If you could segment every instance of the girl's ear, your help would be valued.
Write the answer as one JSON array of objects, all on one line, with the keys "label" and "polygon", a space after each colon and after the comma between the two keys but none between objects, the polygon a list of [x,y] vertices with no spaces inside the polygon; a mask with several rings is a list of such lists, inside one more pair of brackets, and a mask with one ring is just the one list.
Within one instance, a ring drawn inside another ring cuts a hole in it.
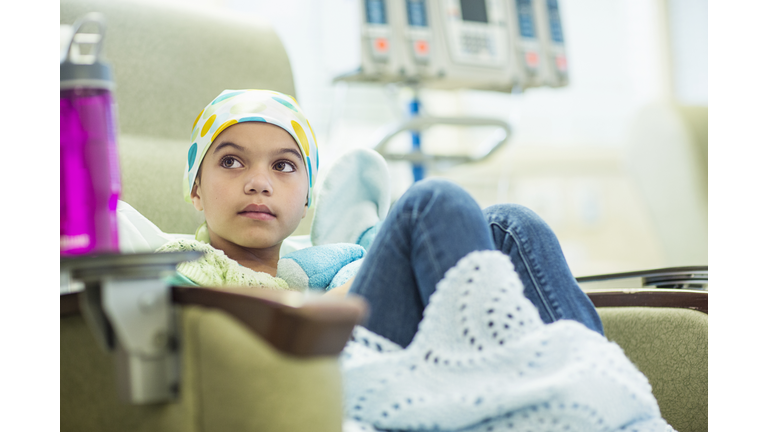
[{"label": "girl's ear", "polygon": [[202,199],[199,193],[199,186],[197,180],[193,185],[190,195],[194,206],[199,212],[204,210]]},{"label": "girl's ear", "polygon": [[308,210],[308,206],[306,203],[305,206],[303,214],[302,219],[306,216]]}]

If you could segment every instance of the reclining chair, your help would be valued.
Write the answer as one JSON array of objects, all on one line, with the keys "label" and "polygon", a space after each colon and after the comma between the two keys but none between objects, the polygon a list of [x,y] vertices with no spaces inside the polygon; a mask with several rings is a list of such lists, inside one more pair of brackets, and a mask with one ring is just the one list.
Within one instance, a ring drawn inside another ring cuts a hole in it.
[{"label": "reclining chair", "polygon": [[[176,401],[144,405],[121,403],[111,355],[103,350],[85,322],[82,294],[61,295],[61,429],[65,431],[181,431],[236,430],[283,431],[294,430],[341,431],[341,383],[336,358],[354,324],[364,318],[365,304],[354,299],[304,304],[291,295],[174,287],[171,292],[180,334],[181,378]],[[198,110],[225,88],[266,88],[296,96],[289,61],[280,40],[266,22],[174,6],[124,1],[61,0],[60,23],[71,24],[90,11],[102,12],[108,21],[104,54],[114,69],[120,133],[118,139],[123,185],[122,198],[166,233],[193,233],[203,219],[181,196],[181,176],[188,144],[186,138]],[[650,381],[665,419],[680,432],[707,430],[707,292],[649,289],[629,290],[621,289],[588,293],[603,320],[607,338],[618,343]],[[135,252],[152,250],[135,246]]]}]

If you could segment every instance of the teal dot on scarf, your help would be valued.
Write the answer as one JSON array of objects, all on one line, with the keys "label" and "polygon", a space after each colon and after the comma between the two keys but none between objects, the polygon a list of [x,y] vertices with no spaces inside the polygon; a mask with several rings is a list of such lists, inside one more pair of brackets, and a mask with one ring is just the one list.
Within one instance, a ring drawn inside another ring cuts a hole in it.
[{"label": "teal dot on scarf", "polygon": [[188,172],[193,166],[196,158],[197,148],[197,143],[193,143],[189,150],[188,155]]},{"label": "teal dot on scarf", "polygon": [[272,98],[283,105],[295,112],[298,112],[298,110],[289,102],[283,99],[276,97],[273,96]]},{"label": "teal dot on scarf", "polygon": [[218,97],[209,105],[214,105],[224,100],[238,95],[244,93],[244,91],[238,91],[236,92],[232,92]]},{"label": "teal dot on scarf", "polygon": [[252,116],[253,117],[245,117],[238,120],[238,123],[247,122],[249,121],[266,122],[265,118]]}]

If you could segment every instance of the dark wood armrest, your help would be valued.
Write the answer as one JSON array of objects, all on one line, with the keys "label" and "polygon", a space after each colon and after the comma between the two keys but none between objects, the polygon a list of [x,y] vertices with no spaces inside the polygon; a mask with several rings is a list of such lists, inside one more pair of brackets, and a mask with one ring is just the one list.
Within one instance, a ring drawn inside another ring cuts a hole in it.
[{"label": "dark wood armrest", "polygon": [[[231,315],[278,350],[287,354],[303,357],[329,355],[336,355],[341,352],[349,337],[354,326],[363,321],[367,313],[367,304],[361,297],[349,296],[344,298],[320,296],[316,298],[304,296],[295,292],[274,291],[255,288],[231,289],[220,289],[189,287],[171,287],[172,302],[179,305],[193,305],[222,310]],[[61,317],[80,313],[78,293],[61,295],[60,307]]]},{"label": "dark wood armrest", "polygon": [[298,356],[335,355],[342,350],[348,339],[354,326],[363,320],[367,312],[367,305],[362,298],[355,296],[335,298],[321,296],[316,298],[306,298],[300,293],[247,288],[241,289],[219,289],[184,287],[173,287],[172,294],[173,302],[182,305],[195,305],[219,309],[233,316],[280,351]]},{"label": "dark wood armrest", "polygon": [[704,291],[694,291],[674,289],[667,290],[665,289],[635,289],[604,291],[590,291],[586,293],[595,307],[621,307],[625,306],[662,307],[687,308],[696,310],[704,313],[708,313],[708,292]]}]

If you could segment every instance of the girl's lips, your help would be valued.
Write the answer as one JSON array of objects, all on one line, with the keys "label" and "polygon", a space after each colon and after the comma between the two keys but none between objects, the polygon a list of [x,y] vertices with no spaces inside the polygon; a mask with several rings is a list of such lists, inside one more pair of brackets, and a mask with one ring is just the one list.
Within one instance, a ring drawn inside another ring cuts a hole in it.
[{"label": "girl's lips", "polygon": [[249,211],[239,212],[239,215],[255,220],[263,220],[261,221],[273,220],[277,217],[269,213],[261,212]]},{"label": "girl's lips", "polygon": [[271,211],[268,206],[264,205],[254,204],[250,204],[239,213],[241,215],[248,218],[256,220],[272,220],[276,218],[276,217]]}]

